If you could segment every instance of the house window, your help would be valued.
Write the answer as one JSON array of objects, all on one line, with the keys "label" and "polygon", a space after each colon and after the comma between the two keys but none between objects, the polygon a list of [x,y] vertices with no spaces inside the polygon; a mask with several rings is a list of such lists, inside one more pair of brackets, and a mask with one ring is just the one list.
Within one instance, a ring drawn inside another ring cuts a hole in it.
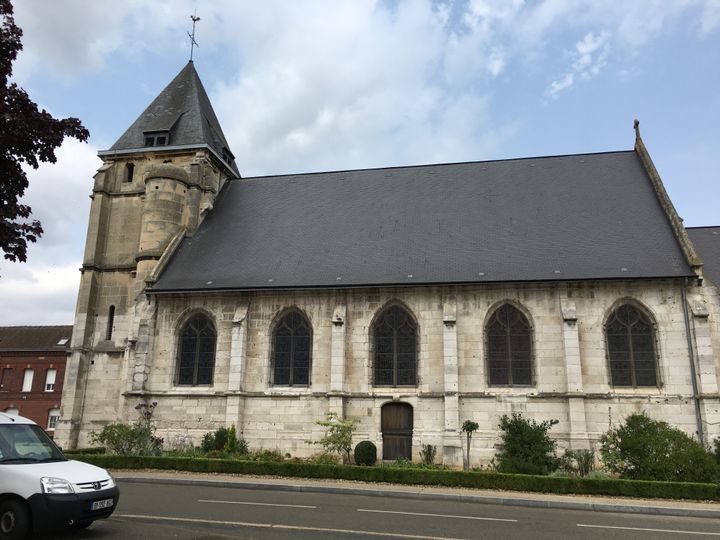
[{"label": "house window", "polygon": [[531,328],[528,320],[522,312],[510,304],[504,304],[496,309],[488,321],[485,330],[488,373],[489,385],[533,385],[532,366],[532,341]]},{"label": "house window", "polygon": [[129,182],[128,183],[133,181],[134,174],[134,170],[135,166],[134,163],[127,163],[125,167],[125,182]]},{"label": "house window", "polygon": [[49,410],[48,417],[47,430],[50,431],[55,430],[55,429],[60,418],[60,408],[54,408]]},{"label": "house window", "polygon": [[311,361],[312,334],[310,324],[303,314],[294,309],[285,314],[276,325],[273,334],[273,385],[309,385],[309,376]]},{"label": "house window", "polygon": [[0,375],[0,390],[8,391],[13,370],[7,367],[3,369]]},{"label": "house window", "polygon": [[52,392],[55,390],[56,374],[56,369],[52,368],[48,368],[46,372],[45,391],[48,392]]},{"label": "house window", "polygon": [[634,305],[624,304],[613,311],[608,319],[605,327],[608,356],[610,366],[611,382],[612,386],[623,386],[638,387],[657,386],[657,359],[654,328],[653,324],[649,317]]},{"label": "house window", "polygon": [[399,306],[395,305],[388,308],[378,317],[373,326],[372,332],[374,344],[374,384],[378,386],[413,386],[417,384],[417,329],[415,321],[407,311]]},{"label": "house window", "polygon": [[22,388],[21,392],[30,392],[32,389],[32,385],[34,373],[34,370],[29,368],[24,370],[24,374]]},{"label": "house window", "polygon": [[215,358],[216,333],[213,324],[205,314],[196,314],[187,321],[180,332],[178,350],[178,362],[177,385],[207,385],[212,384]]},{"label": "house window", "polygon": [[115,306],[111,305],[109,309],[108,316],[106,331],[106,340],[110,340],[112,339],[114,320],[115,310]]}]

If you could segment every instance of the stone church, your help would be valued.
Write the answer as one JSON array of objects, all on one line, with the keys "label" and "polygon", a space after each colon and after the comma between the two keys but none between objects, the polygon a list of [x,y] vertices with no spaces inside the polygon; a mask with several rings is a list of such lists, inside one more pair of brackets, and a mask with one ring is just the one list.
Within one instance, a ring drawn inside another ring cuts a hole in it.
[{"label": "stone church", "polygon": [[89,224],[57,440],[66,448],[88,446],[88,433],[114,421],[134,422],[138,404],[157,402],[154,418],[162,438],[191,437],[197,444],[205,432],[234,424],[252,448],[276,449],[301,457],[318,451],[306,442],[322,433],[315,422],[331,412],[358,422],[354,440],[372,440],[386,459],[417,456],[422,444],[435,444],[444,464],[462,464],[462,422],[469,419],[481,425],[473,440],[472,464],[487,463],[496,451],[499,418],[514,411],[538,420],[559,419],[552,433],[564,447],[593,448],[601,434],[637,410],[668,421],[707,443],[720,435],[720,227],[685,230],[636,128],[634,149],[615,152],[243,178],[194,66],[190,61],[109,150],[99,152],[103,163],[95,176]]}]

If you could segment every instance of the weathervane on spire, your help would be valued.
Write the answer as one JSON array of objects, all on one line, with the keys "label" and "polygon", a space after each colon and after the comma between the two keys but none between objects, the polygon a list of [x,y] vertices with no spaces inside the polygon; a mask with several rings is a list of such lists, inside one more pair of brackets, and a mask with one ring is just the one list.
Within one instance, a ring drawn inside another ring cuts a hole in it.
[{"label": "weathervane on spire", "polygon": [[190,62],[194,61],[193,60],[193,54],[195,46],[199,46],[195,39],[195,27],[196,23],[201,18],[196,16],[196,10],[195,14],[190,16],[193,23],[192,30],[192,35],[189,31],[188,34],[191,40],[191,45]]}]

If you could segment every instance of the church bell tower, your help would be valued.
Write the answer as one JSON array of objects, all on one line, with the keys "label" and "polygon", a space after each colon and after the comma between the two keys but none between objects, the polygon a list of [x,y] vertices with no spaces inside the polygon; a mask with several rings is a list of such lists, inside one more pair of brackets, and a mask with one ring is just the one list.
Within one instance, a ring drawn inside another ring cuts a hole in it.
[{"label": "church bell tower", "polygon": [[55,432],[57,441],[67,449],[86,444],[82,437],[91,430],[99,430],[109,421],[119,421],[123,391],[141,388],[147,374],[132,365],[136,346],[144,333],[152,330],[154,305],[142,293],[153,281],[182,238],[193,233],[206,214],[211,210],[217,194],[227,180],[240,176],[228,144],[192,61],[190,61],[162,91],[110,149],[97,153],[103,162],[95,176],[87,235],[71,345],[72,350],[67,369],[62,401],[61,419]]}]

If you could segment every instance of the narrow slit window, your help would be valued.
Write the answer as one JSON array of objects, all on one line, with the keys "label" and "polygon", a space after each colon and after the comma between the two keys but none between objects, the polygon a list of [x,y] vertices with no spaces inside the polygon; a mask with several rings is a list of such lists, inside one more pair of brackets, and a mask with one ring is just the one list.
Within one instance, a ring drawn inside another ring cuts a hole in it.
[{"label": "narrow slit window", "polygon": [[109,309],[108,316],[106,332],[106,340],[112,340],[114,322],[115,310],[115,306],[111,305]]},{"label": "narrow slit window", "polygon": [[125,173],[125,182],[129,183],[133,181],[134,174],[134,170],[135,166],[134,163],[128,163],[126,164]]}]

